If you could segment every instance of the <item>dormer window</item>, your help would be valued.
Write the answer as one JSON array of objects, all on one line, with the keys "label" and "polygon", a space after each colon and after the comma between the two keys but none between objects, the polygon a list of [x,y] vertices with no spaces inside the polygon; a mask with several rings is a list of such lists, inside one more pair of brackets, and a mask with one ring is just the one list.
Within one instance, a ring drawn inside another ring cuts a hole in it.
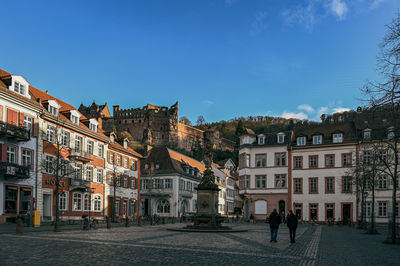
[{"label": "dormer window", "polygon": [[333,133],[332,139],[333,143],[342,143],[343,141],[343,133],[335,133],[334,135]]},{"label": "dormer window", "polygon": [[111,143],[114,143],[115,141],[116,136],[115,133],[111,133],[110,135],[110,139]]},{"label": "dormer window", "polygon": [[59,110],[61,106],[59,105],[57,101],[53,100],[49,100],[48,103],[48,109],[49,113],[50,113],[55,116],[58,116]]},{"label": "dormer window", "polygon": [[75,124],[79,125],[79,123],[81,115],[78,111],[74,110],[71,110],[70,113],[70,120]]},{"label": "dormer window", "polygon": [[322,144],[322,135],[315,135],[317,136],[313,136],[313,144],[317,145],[318,144]]},{"label": "dormer window", "polygon": [[78,117],[71,115],[71,121],[75,124],[79,124],[79,120]]},{"label": "dormer window", "polygon": [[389,139],[395,138],[394,137],[395,135],[394,128],[392,127],[388,129],[388,136],[387,134],[388,138]]},{"label": "dormer window", "polygon": [[15,81],[14,84],[14,90],[15,92],[20,94],[25,95],[26,89],[24,85],[19,83],[20,82]]},{"label": "dormer window", "polygon": [[97,132],[98,126],[98,122],[97,120],[92,118],[92,119],[89,120],[89,129],[94,132]]},{"label": "dormer window", "polygon": [[306,145],[306,137],[304,136],[302,137],[297,137],[297,144],[298,146],[302,146]]},{"label": "dormer window", "polygon": [[277,138],[277,143],[280,144],[284,143],[285,139],[285,135],[282,133],[278,133]]},{"label": "dormer window", "polygon": [[259,145],[263,145],[265,142],[265,136],[264,135],[260,135],[258,138],[258,143]]},{"label": "dormer window", "polygon": [[369,129],[365,129],[363,133],[363,138],[366,139],[370,139],[371,137],[371,130]]}]

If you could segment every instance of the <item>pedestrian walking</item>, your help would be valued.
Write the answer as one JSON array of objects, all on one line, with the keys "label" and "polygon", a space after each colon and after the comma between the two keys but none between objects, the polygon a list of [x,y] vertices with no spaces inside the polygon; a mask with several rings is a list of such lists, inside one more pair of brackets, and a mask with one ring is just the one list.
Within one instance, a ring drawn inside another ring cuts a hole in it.
[{"label": "pedestrian walking", "polygon": [[287,225],[289,229],[290,237],[290,243],[295,243],[296,227],[297,229],[298,221],[296,215],[294,215],[292,210],[290,210],[288,215],[287,216],[286,221],[287,219]]},{"label": "pedestrian walking", "polygon": [[270,242],[277,242],[277,237],[279,226],[281,222],[281,218],[276,209],[274,209],[272,213],[271,213],[269,217],[269,221],[271,233],[271,238]]}]

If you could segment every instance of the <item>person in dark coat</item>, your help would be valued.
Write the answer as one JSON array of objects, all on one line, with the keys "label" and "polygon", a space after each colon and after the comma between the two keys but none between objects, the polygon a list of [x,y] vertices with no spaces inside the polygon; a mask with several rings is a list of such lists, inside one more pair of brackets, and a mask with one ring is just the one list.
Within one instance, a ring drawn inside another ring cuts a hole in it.
[{"label": "person in dark coat", "polygon": [[272,213],[271,213],[269,217],[269,221],[271,233],[271,238],[270,242],[277,242],[277,237],[279,226],[281,222],[281,218],[279,214],[278,214],[276,209],[274,209]]},{"label": "person in dark coat", "polygon": [[287,214],[286,222],[287,220],[287,225],[289,229],[290,235],[290,243],[295,243],[295,241],[296,229],[298,224],[298,220],[296,216],[297,215],[294,215],[292,210],[290,210],[288,216]]}]

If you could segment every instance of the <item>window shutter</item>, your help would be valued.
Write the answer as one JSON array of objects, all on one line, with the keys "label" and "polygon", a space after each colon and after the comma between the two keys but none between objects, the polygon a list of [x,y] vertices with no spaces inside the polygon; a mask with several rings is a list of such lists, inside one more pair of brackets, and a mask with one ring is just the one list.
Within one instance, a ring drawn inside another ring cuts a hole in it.
[{"label": "window shutter", "polygon": [[110,161],[110,151],[108,151],[107,158],[108,163],[112,163]]},{"label": "window shutter", "polygon": [[19,112],[19,126],[23,127],[24,125],[24,113],[23,112]]},{"label": "window shutter", "polygon": [[15,125],[18,125],[18,115],[16,111],[9,109],[7,109],[7,123]]},{"label": "window shutter", "polygon": [[0,105],[0,122],[3,121],[3,107],[4,106]]}]

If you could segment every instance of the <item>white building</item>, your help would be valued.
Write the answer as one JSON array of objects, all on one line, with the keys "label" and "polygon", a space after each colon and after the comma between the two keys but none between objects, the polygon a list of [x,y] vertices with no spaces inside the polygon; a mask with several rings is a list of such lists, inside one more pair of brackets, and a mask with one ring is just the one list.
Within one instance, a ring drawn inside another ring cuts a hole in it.
[{"label": "white building", "polygon": [[202,174],[205,169],[205,165],[194,159],[165,147],[160,148],[154,148],[149,151],[148,157],[144,159],[141,168],[141,188],[140,192],[142,200],[141,215],[152,215],[156,214],[160,216],[169,217],[178,217],[186,213],[196,211],[197,201],[197,193],[195,189],[200,182]]},{"label": "white building", "polygon": [[30,85],[24,77],[16,75],[12,75],[0,69],[0,223],[8,221],[15,220],[16,216],[29,214],[32,210],[34,202],[41,187],[36,185],[42,177],[37,175],[38,163],[38,147],[42,143],[38,141],[39,133],[39,115],[42,110],[40,104],[32,100],[29,91]]},{"label": "white building", "polygon": [[356,191],[351,176],[355,161],[357,141],[355,128],[352,123],[341,123],[339,124],[324,124],[313,126],[299,126],[294,129],[293,141],[291,151],[291,174],[290,178],[291,182],[291,189],[290,193],[293,210],[300,219],[307,221],[314,219],[320,222],[326,222],[331,218],[336,221],[351,222],[355,222],[357,219]]},{"label": "white building", "polygon": [[256,219],[265,219],[275,209],[284,215],[287,211],[289,207],[288,182],[288,150],[287,146],[290,141],[290,132],[280,132],[272,134],[261,134],[257,135],[250,132],[240,137],[239,160],[239,194],[244,196],[244,216],[247,220],[252,213]]}]

